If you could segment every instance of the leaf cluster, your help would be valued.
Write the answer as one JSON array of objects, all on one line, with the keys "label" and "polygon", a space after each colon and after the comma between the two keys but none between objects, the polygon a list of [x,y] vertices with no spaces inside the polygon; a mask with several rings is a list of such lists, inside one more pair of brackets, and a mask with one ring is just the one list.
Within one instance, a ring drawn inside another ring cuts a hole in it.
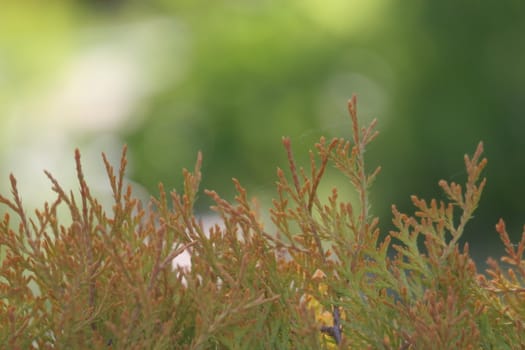
[{"label": "leaf cluster", "polygon": [[[525,292],[525,232],[519,244],[512,244],[502,219],[496,227],[507,252],[500,263],[490,258],[486,276],[477,272],[466,243],[462,248],[458,242],[478,204],[486,182],[480,175],[486,163],[481,142],[472,156],[465,156],[467,178],[464,185],[439,181],[447,201],[425,200],[413,195],[414,214],[405,214],[392,207],[395,230],[381,237],[378,227],[379,219],[371,215],[368,192],[380,168],[368,173],[365,163],[365,147],[376,137],[375,122],[365,128],[359,128],[355,96],[348,105],[353,127],[351,140],[321,138],[311,153],[309,170],[296,165],[290,139],[282,139],[288,158],[288,170],[277,169],[276,196],[269,211],[273,226],[262,224],[259,207],[237,180],[233,181],[238,194],[232,203],[213,191],[203,191],[214,200],[213,210],[221,217],[220,223],[206,231],[193,210],[199,191],[202,158],[199,153],[194,171],[184,170],[183,192],[167,191],[159,184],[159,195],[144,206],[125,182],[126,147],[117,170],[103,157],[114,201],[111,210],[106,210],[92,194],[83,174],[79,150],[75,155],[79,192],[65,190],[51,173],[46,172],[57,198],[32,215],[26,214],[14,175],[10,177],[11,197],[0,196],[0,203],[7,209],[0,224],[0,345],[7,349],[289,349],[339,348],[358,349],[508,349],[524,348]],[[335,187],[326,199],[319,197],[318,189],[328,165],[338,168],[358,194],[356,203],[341,200]],[[191,267],[177,267],[172,261],[183,252],[191,255]],[[63,220],[57,212],[65,207],[69,220]]]}]

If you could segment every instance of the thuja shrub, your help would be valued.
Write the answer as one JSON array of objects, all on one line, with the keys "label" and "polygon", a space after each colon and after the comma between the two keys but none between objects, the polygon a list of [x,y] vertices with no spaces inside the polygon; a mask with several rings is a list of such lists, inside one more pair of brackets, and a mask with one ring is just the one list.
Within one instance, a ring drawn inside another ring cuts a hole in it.
[{"label": "thuja shrub", "polygon": [[[125,183],[126,148],[116,171],[103,154],[103,160],[113,195],[113,206],[108,212],[92,194],[83,174],[79,151],[74,152],[79,191],[64,189],[52,174],[46,172],[57,198],[30,215],[25,211],[15,177],[11,175],[11,196],[0,196],[5,213],[0,224],[0,342],[3,349],[443,349],[516,349],[525,347],[525,267],[523,259],[525,232],[517,245],[511,242],[502,219],[496,226],[507,253],[500,261],[489,259],[487,273],[480,274],[470,256],[467,243],[461,247],[458,242],[479,201],[486,181],[480,175],[487,162],[482,156],[482,143],[465,162],[467,176],[465,184],[438,182],[448,201],[425,200],[413,195],[414,214],[403,214],[393,207],[393,220],[396,230],[380,237],[377,218],[371,216],[368,192],[380,168],[369,172],[365,166],[365,147],[376,137],[375,122],[361,129],[358,122],[355,97],[348,104],[352,127],[352,140],[321,138],[311,153],[309,170],[296,165],[289,138],[282,139],[288,158],[288,170],[277,169],[276,195],[269,213],[274,224],[266,228],[259,217],[259,208],[236,179],[237,196],[232,204],[213,191],[203,191],[216,202],[212,208],[222,221],[206,232],[192,209],[199,192],[201,157],[199,153],[193,173],[185,170],[183,191],[167,192],[160,184],[158,196],[143,206]],[[356,202],[342,202],[335,187],[327,198],[319,198],[318,189],[328,165],[338,169],[358,193]],[[172,260],[184,252],[191,254],[191,267],[175,267]],[[57,215],[64,207],[69,215]]]}]

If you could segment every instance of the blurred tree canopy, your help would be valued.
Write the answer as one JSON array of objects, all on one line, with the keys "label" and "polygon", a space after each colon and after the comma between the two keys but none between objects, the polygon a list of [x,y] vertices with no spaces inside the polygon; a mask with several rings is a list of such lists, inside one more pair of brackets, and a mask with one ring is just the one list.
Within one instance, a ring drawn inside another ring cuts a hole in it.
[{"label": "blurred tree canopy", "polygon": [[[204,186],[218,190],[222,195],[232,194],[231,176],[238,177],[254,194],[272,197],[276,166],[284,166],[285,159],[280,140],[283,135],[291,136],[297,157],[307,166],[307,151],[320,136],[348,136],[350,125],[345,109],[347,100],[354,92],[358,95],[360,116],[365,122],[378,117],[381,135],[371,147],[368,160],[371,167],[381,163],[383,170],[374,189],[374,213],[386,218],[393,202],[405,211],[409,206],[409,195],[435,196],[440,178],[462,182],[464,177],[462,155],[473,151],[478,141],[483,140],[489,161],[487,190],[478,213],[466,236],[481,257],[496,239],[493,226],[502,215],[516,236],[525,220],[525,187],[520,183],[525,171],[524,145],[525,117],[525,73],[524,8],[520,1],[501,1],[496,4],[462,1],[427,2],[318,0],[287,1],[253,0],[190,1],[176,0],[132,1],[84,1],[63,1],[44,12],[36,2],[19,11],[11,22],[0,21],[2,50],[10,53],[0,65],[3,74],[18,74],[16,78],[0,79],[0,99],[6,100],[16,94],[17,77],[32,79],[36,72],[52,72],[51,66],[60,64],[61,52],[74,49],[81,28],[111,28],[151,20],[167,23],[154,42],[162,48],[150,63],[157,75],[157,85],[132,112],[132,122],[118,130],[121,137],[129,145],[133,168],[132,178],[154,193],[159,180],[174,189],[181,186],[180,167],[192,167],[198,149],[204,152]],[[334,178],[333,184],[344,190],[344,179]],[[18,45],[22,41],[36,40],[28,48]],[[19,58],[30,58],[37,54],[39,58],[27,63]],[[383,229],[388,230],[391,223],[383,221]]]}]

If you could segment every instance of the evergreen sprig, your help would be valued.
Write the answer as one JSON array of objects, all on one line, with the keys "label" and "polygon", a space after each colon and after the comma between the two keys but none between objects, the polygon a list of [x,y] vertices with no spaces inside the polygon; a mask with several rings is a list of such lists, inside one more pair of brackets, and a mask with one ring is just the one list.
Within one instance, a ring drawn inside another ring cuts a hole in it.
[{"label": "evergreen sprig", "polygon": [[[125,182],[126,150],[124,146],[118,170],[102,155],[113,196],[113,207],[107,211],[92,194],[83,172],[79,150],[74,151],[79,191],[65,190],[51,173],[45,172],[57,197],[30,215],[25,210],[15,177],[10,175],[11,196],[0,196],[5,213],[0,223],[0,348],[5,349],[328,349],[524,349],[525,293],[525,230],[519,243],[511,243],[503,219],[495,226],[507,253],[499,262],[489,258],[487,274],[478,273],[467,244],[460,246],[460,239],[479,202],[486,180],[480,176],[487,163],[481,142],[472,156],[465,156],[466,184],[438,182],[448,201],[425,200],[413,195],[414,214],[405,214],[392,206],[394,231],[380,235],[378,218],[371,216],[369,190],[381,168],[368,172],[365,160],[366,147],[377,135],[374,122],[362,129],[358,122],[356,97],[347,104],[353,130],[351,140],[321,138],[310,153],[309,170],[296,164],[290,138],[283,138],[289,169],[277,169],[276,196],[269,211],[272,225],[262,223],[259,206],[237,179],[232,180],[238,194],[231,203],[212,190],[203,191],[215,202],[212,207],[221,221],[206,231],[192,209],[200,191],[202,155],[198,154],[194,171],[184,170],[183,192],[167,192],[160,183],[158,196],[144,206]],[[330,165],[346,176],[358,195],[354,202],[342,201],[335,187],[327,198],[320,198],[319,188]],[[191,267],[176,267],[172,261],[183,252],[191,255]]]}]

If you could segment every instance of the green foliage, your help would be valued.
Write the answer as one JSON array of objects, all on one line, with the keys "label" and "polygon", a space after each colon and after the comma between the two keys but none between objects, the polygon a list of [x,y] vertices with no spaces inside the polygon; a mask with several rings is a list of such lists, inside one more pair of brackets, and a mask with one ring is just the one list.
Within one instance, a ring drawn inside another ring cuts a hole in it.
[{"label": "green foliage", "polygon": [[[449,200],[428,202],[413,195],[414,215],[403,214],[393,207],[393,222],[396,229],[383,237],[379,235],[378,220],[370,215],[368,192],[380,168],[369,173],[365,166],[365,147],[375,138],[374,123],[362,130],[358,124],[355,97],[348,104],[352,125],[352,140],[322,138],[315,146],[317,153],[310,152],[310,170],[297,166],[288,137],[283,140],[289,163],[289,174],[278,168],[277,195],[269,212],[274,226],[268,230],[259,219],[257,201],[250,200],[245,189],[234,179],[237,195],[233,204],[223,199],[214,191],[204,191],[215,203],[212,208],[223,221],[206,232],[193,211],[201,177],[201,154],[192,173],[184,169],[184,192],[166,192],[161,184],[158,195],[145,208],[133,195],[131,187],[125,186],[126,148],[117,172],[103,156],[114,200],[110,213],[92,196],[83,174],[78,150],[75,155],[80,192],[66,191],[50,173],[46,172],[58,197],[30,216],[25,213],[15,178],[11,176],[12,199],[0,195],[0,202],[8,209],[0,225],[0,345],[10,349],[180,349],[315,349],[319,348],[374,349],[513,349],[525,346],[524,323],[525,233],[517,246],[511,243],[503,221],[496,226],[508,254],[501,261],[510,267],[505,271],[495,260],[489,260],[488,275],[480,275],[469,255],[468,244],[461,248],[458,242],[479,201],[486,180],[479,177],[486,164],[480,143],[472,157],[465,156],[467,180],[464,186],[442,180],[439,184]],[[336,187],[325,202],[316,193],[329,163],[345,175],[358,194],[356,203],[340,201]],[[191,268],[174,268],[171,261],[184,251],[191,252]],[[60,222],[57,212],[61,206],[68,209],[70,222]]]}]

